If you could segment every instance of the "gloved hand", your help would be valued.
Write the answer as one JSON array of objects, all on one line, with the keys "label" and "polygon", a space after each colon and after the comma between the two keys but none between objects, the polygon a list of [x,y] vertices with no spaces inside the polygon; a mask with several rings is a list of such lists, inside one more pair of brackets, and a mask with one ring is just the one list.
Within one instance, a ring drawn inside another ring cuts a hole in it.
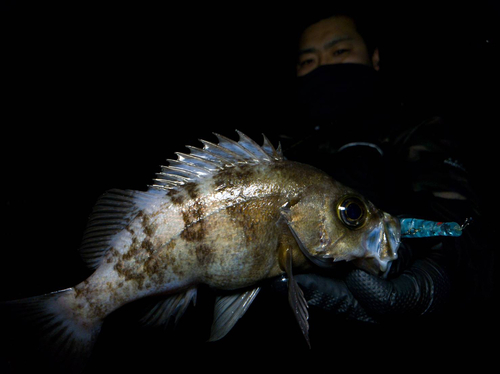
[{"label": "gloved hand", "polygon": [[[361,270],[354,270],[347,275],[345,281],[349,289],[360,304],[364,306],[368,313],[376,319],[402,314],[415,316],[428,314],[439,308],[449,298],[451,283],[443,261],[441,243],[436,249],[435,247],[427,257],[411,262],[408,267],[401,265],[405,260],[395,264],[393,272],[385,279],[371,275]],[[402,255],[409,252],[409,246],[404,246],[402,251]],[[411,260],[409,255],[406,261]]]},{"label": "gloved hand", "polygon": [[315,306],[332,313],[345,315],[347,318],[367,322],[376,322],[373,318],[358,301],[348,287],[345,281],[316,274],[299,274],[294,277],[299,284],[304,293],[305,298],[309,305]]},{"label": "gloved hand", "polygon": [[[404,314],[415,315],[422,315],[430,313],[441,305],[448,297],[450,289],[450,282],[444,261],[446,257],[443,252],[443,246],[439,243],[425,258],[414,260],[410,246],[402,244],[398,251],[399,257],[392,265],[390,273],[386,279],[371,275],[359,269],[349,271],[343,280],[314,274],[300,274],[293,276],[301,287],[308,304],[336,314],[343,314],[348,318],[368,322],[377,322],[387,317]],[[273,287],[278,287],[279,280]]]}]

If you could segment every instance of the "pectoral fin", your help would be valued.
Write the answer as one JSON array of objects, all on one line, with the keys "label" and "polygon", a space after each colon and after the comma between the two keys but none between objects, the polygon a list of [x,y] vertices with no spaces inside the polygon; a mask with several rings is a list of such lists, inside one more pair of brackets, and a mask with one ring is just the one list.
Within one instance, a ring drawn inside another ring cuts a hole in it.
[{"label": "pectoral fin", "polygon": [[291,249],[286,249],[284,254],[284,264],[288,279],[288,298],[291,307],[309,347],[311,347],[308,334],[309,328],[308,320],[309,316],[308,311],[308,305],[303,293],[293,276],[292,269],[293,261]]},{"label": "pectoral fin", "polygon": [[248,291],[225,296],[218,296],[216,299],[214,314],[214,320],[212,325],[210,337],[208,341],[215,341],[224,337],[244,314],[255,298],[260,290],[260,286]]}]

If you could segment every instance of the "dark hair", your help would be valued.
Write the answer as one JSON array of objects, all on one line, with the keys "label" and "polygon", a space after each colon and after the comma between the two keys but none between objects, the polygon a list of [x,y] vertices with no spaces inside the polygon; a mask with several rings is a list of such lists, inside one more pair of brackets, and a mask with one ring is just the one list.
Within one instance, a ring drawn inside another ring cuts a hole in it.
[{"label": "dark hair", "polygon": [[321,5],[319,6],[312,6],[300,16],[297,32],[297,41],[300,37],[300,36],[307,27],[324,19],[336,16],[345,16],[350,18],[354,21],[357,31],[366,43],[369,54],[372,55],[378,46],[378,39],[376,10],[364,8],[361,10],[356,10],[352,7],[335,5],[336,6],[326,5]]}]

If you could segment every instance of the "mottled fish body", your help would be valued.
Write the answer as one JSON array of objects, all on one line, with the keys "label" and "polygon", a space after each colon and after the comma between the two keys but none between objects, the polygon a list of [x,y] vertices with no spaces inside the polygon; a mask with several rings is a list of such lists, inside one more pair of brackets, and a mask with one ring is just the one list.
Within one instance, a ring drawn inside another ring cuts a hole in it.
[{"label": "mottled fish body", "polygon": [[189,147],[190,154],[177,153],[178,158],[162,169],[154,183],[147,191],[111,190],[99,199],[90,218],[81,247],[82,257],[94,271],[89,278],[72,288],[36,298],[12,302],[13,306],[27,310],[26,318],[37,319],[46,316],[48,340],[71,341],[67,348],[59,349],[62,355],[88,355],[106,316],[127,303],[152,295],[165,295],[165,299],[143,319],[148,323],[163,323],[174,315],[177,319],[196,296],[196,287],[201,284],[235,293],[219,297],[217,301],[211,340],[222,338],[245,312],[258,292],[260,281],[286,273],[289,278],[289,300],[302,330],[307,339],[308,324],[307,304],[298,285],[294,282],[292,270],[330,266],[336,261],[350,261],[373,274],[381,274],[387,271],[389,262],[395,259],[400,237],[399,221],[379,210],[359,194],[334,180],[326,174],[310,166],[286,160],[279,149],[275,149],[265,137],[262,147],[239,132],[239,142],[218,135],[218,144],[202,141],[204,148]]},{"label": "mottled fish body", "polygon": [[[287,162],[283,165],[275,161],[266,165],[241,164],[233,166],[229,172],[185,185],[181,188],[166,189],[154,187],[147,192],[121,191],[113,190],[105,194],[97,204],[83,243],[84,256],[96,270],[91,277],[75,287],[77,297],[89,303],[86,309],[91,310],[95,304],[97,317],[103,317],[124,304],[136,299],[159,293],[174,293],[199,284],[205,284],[217,289],[232,290],[251,286],[260,281],[284,273],[279,261],[279,244],[284,236],[293,237],[288,228],[278,223],[282,215],[282,208],[290,201],[296,200],[312,184],[329,182],[334,189],[335,182],[307,165]],[[104,251],[101,246],[102,232],[110,221],[109,215],[115,214],[115,207],[124,206],[134,218],[122,229],[112,237]],[[301,253],[296,260],[296,266],[306,263]],[[95,251],[89,250],[93,246]]]}]

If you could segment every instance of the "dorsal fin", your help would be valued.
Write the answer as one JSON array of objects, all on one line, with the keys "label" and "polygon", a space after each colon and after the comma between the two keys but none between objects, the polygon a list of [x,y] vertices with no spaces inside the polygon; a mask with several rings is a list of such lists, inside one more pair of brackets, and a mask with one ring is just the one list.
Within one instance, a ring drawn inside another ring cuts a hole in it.
[{"label": "dorsal fin", "polygon": [[177,153],[177,160],[168,160],[170,165],[162,167],[162,171],[158,173],[153,185],[151,187],[155,189],[166,190],[176,188],[190,182],[196,182],[221,170],[228,167],[232,167],[239,164],[250,164],[269,163],[284,160],[280,145],[276,150],[271,144],[268,139],[264,136],[264,142],[262,147],[240,131],[236,130],[239,136],[239,140],[235,141],[218,134],[214,134],[218,140],[218,144],[203,140],[199,140],[203,145],[203,149],[190,146],[186,146],[190,150],[190,154]]},{"label": "dorsal fin", "polygon": [[86,227],[79,250],[82,258],[88,267],[95,270],[99,265],[101,260],[110,248],[111,240],[133,220],[142,209],[146,206],[158,195],[157,191],[145,192],[126,190],[113,189],[106,192],[98,199],[94,207]]},{"label": "dorsal fin", "polygon": [[190,154],[177,153],[177,160],[169,160],[169,166],[163,167],[161,172],[157,174],[154,185],[146,192],[116,189],[108,191],[99,198],[89,219],[81,244],[80,253],[87,266],[95,270],[111,246],[111,242],[116,235],[127,227],[137,214],[152,202],[164,195],[165,191],[181,187],[186,184],[199,181],[225,168],[243,164],[254,164],[276,162],[284,159],[280,147],[276,150],[264,135],[264,145],[260,146],[241,132],[237,131],[240,137],[238,142],[216,134],[220,144],[216,144],[201,140],[204,145],[203,149],[188,146]]}]

